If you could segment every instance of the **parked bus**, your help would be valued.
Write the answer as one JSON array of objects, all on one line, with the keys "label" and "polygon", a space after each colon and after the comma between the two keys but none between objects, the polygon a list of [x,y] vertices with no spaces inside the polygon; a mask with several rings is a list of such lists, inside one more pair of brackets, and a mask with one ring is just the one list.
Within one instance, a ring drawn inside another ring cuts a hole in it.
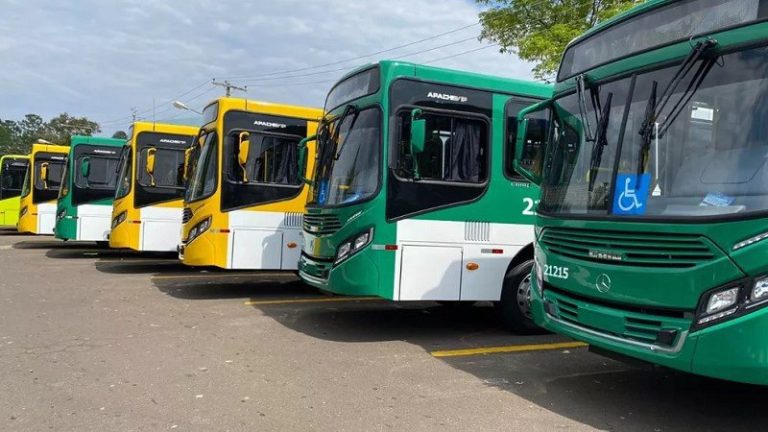
[{"label": "parked bus", "polygon": [[535,130],[548,129],[545,148],[534,158],[518,154],[518,169],[542,187],[536,226],[536,274],[532,298],[535,321],[547,329],[587,342],[596,350],[617,357],[624,356],[706,376],[768,385],[768,308],[768,246],[766,224],[768,205],[768,36],[768,0],[685,0],[647,2],[579,37],[567,47],[560,66],[553,100],[526,111],[519,138],[526,141],[525,129],[532,123]]},{"label": "parked bus", "polygon": [[[209,104],[203,111],[204,124],[190,153],[188,171],[189,182],[184,205],[184,224],[179,252],[180,259],[186,264],[196,266],[214,266],[227,269],[255,269],[296,270],[299,257],[301,238],[301,219],[308,188],[303,180],[312,168],[313,162],[299,168],[297,144],[309,134],[314,134],[323,112],[319,109],[224,97]],[[314,146],[310,146],[310,157],[314,157]]]},{"label": "parked bus", "polygon": [[551,96],[551,86],[393,61],[383,61],[354,71],[340,80],[326,96],[325,115],[317,133],[318,153],[303,224],[304,244],[299,266],[301,279],[312,285],[337,294],[377,296],[396,301],[489,301],[497,303],[507,326],[519,332],[535,331],[527,311],[520,307],[519,298],[526,296],[532,262],[533,208],[539,192],[513,170],[517,111]]},{"label": "parked bus", "polygon": [[18,221],[20,206],[20,196],[29,160],[28,156],[22,155],[3,155],[0,159],[0,226],[11,226],[15,227]]},{"label": "parked bus", "polygon": [[19,232],[26,233],[52,235],[55,224],[56,202],[67,155],[69,150],[68,146],[59,145],[38,141],[32,147],[21,193],[19,216],[17,228]]},{"label": "parked bus", "polygon": [[56,238],[67,240],[107,242],[109,237],[113,200],[115,194],[119,156],[125,140],[100,137],[72,136],[67,160],[57,203],[55,233]]},{"label": "parked bus", "polygon": [[190,146],[197,133],[198,127],[138,121],[131,126],[129,136],[121,152],[118,167],[117,186],[112,210],[109,246],[115,248],[123,248],[147,252],[175,252],[180,239],[183,200],[185,184],[184,178],[185,152]]}]

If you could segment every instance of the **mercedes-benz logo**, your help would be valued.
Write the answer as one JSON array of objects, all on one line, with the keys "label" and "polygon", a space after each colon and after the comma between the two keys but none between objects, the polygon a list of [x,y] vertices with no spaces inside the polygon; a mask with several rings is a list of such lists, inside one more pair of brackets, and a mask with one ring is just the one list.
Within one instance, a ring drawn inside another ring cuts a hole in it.
[{"label": "mercedes-benz logo", "polygon": [[598,276],[595,283],[597,290],[602,293],[607,293],[611,288],[612,283],[610,277],[606,274],[603,273]]}]

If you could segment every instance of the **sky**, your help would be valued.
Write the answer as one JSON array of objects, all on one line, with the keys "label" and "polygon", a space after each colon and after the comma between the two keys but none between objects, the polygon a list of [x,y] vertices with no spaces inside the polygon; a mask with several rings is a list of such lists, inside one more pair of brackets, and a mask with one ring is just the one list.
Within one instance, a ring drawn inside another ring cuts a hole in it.
[{"label": "sky", "polygon": [[41,114],[46,120],[64,111],[100,122],[103,136],[128,127],[134,108],[141,118],[177,121],[193,120],[194,114],[174,108],[170,103],[176,99],[197,110],[224,92],[210,82],[229,79],[234,85],[247,86],[247,93],[233,93],[251,99],[321,107],[329,87],[348,70],[382,59],[400,59],[443,67],[523,79],[532,79],[531,65],[510,54],[500,54],[498,48],[478,39],[481,26],[477,24],[479,7],[471,0],[250,0],[76,0],[4,0],[0,20],[0,119],[18,120],[28,113]]}]

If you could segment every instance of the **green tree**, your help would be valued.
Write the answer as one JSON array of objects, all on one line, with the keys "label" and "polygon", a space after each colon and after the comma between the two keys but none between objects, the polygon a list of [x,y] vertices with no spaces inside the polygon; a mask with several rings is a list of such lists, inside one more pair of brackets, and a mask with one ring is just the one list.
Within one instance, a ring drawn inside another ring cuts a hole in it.
[{"label": "green tree", "polygon": [[121,130],[117,130],[112,136],[112,138],[119,139],[127,139],[127,133]]},{"label": "green tree", "polygon": [[32,143],[39,139],[43,139],[56,144],[68,144],[71,136],[75,134],[88,136],[101,131],[98,124],[83,117],[74,117],[63,113],[46,122],[41,116],[34,114],[28,114],[21,120],[17,121],[0,119],[0,154],[20,153],[25,154],[30,151]]},{"label": "green tree", "polygon": [[569,42],[599,22],[605,20],[642,2],[642,0],[477,0],[478,3],[489,8],[480,13],[482,28],[480,38],[499,44],[501,52],[510,52],[514,50],[521,59],[533,62],[535,66],[533,70],[535,76],[540,79],[550,79],[557,70],[563,51]]}]

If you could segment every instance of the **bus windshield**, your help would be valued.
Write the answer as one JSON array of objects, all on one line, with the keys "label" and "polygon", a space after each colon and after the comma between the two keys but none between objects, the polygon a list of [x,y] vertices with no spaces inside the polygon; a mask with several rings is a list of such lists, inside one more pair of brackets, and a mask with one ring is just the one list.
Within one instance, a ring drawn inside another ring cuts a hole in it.
[{"label": "bus windshield", "polygon": [[131,147],[125,146],[122,150],[119,161],[117,170],[118,174],[115,195],[116,198],[121,198],[126,196],[130,192],[131,186],[132,151]]},{"label": "bus windshield", "polygon": [[7,159],[3,161],[3,165],[0,169],[0,199],[6,199],[20,196],[28,164],[25,160],[17,159]]},{"label": "bus windshield", "polygon": [[[631,78],[625,78],[562,97],[554,101],[549,143],[544,161],[544,180],[539,211],[549,213],[647,218],[726,216],[767,210],[768,205],[768,124],[764,120],[768,112],[768,47],[759,47],[708,59],[702,57],[694,67],[709,61],[709,66],[701,74],[690,73],[666,97],[669,101],[660,112],[664,90],[680,67],[676,66],[638,74],[631,96]],[[605,125],[599,138],[600,122],[606,114]]]},{"label": "bus windshield", "polygon": [[334,206],[350,204],[372,197],[378,189],[380,164],[381,114],[378,106],[359,111],[355,109],[345,110],[345,114],[340,115],[321,126],[322,130],[318,135],[318,151],[314,178],[310,194],[310,205],[321,206]]}]

